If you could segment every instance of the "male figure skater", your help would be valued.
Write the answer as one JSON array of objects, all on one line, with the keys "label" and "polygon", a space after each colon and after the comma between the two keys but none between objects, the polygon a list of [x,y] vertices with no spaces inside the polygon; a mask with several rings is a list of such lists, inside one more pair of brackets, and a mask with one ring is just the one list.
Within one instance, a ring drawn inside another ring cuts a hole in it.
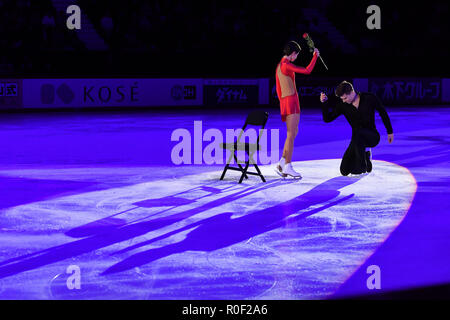
[{"label": "male figure skater", "polygon": [[341,102],[334,103],[334,107],[329,103],[326,95],[322,92],[319,99],[322,103],[322,110],[323,120],[328,123],[334,120],[339,116],[343,114],[352,128],[352,136],[350,144],[343,157],[340,167],[340,171],[343,176],[351,175],[358,175],[372,171],[371,155],[371,151],[366,151],[366,148],[372,148],[379,144],[380,139],[380,135],[375,126],[375,109],[379,113],[381,117],[388,134],[388,142],[392,143],[394,138],[393,131],[389,117],[385,109],[378,98],[373,93],[355,92],[351,83],[344,81],[337,86],[334,94],[341,99]]},{"label": "male figure skater", "polygon": [[282,156],[275,170],[282,177],[290,176],[294,178],[301,178],[301,174],[295,171],[292,166],[291,162],[294,144],[294,140],[298,132],[298,127],[300,116],[300,108],[299,99],[295,82],[295,73],[310,74],[312,71],[319,55],[319,50],[315,48],[312,60],[306,68],[295,65],[291,62],[295,61],[301,49],[300,45],[294,41],[290,41],[285,46],[283,51],[284,55],[276,69],[276,87],[277,95],[280,101],[280,109],[282,121],[286,122],[287,130],[287,138],[286,138]]}]

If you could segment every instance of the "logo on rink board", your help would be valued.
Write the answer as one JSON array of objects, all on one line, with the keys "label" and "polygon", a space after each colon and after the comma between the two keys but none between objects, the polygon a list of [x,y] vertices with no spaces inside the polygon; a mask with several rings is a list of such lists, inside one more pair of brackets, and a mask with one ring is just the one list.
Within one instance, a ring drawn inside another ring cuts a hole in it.
[{"label": "logo on rink board", "polygon": [[0,82],[0,108],[22,107],[22,99],[21,80],[4,80]]},{"label": "logo on rink board", "polygon": [[174,100],[183,100],[181,99],[188,100],[195,100],[196,98],[196,86],[188,85],[183,86],[179,85],[175,85],[171,90],[171,95]]}]

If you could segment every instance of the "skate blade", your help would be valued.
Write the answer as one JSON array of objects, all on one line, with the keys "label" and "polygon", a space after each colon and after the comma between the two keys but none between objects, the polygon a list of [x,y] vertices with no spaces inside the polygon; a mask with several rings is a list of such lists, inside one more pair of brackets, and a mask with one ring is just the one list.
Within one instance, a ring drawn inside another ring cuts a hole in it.
[{"label": "skate blade", "polygon": [[294,176],[287,174],[286,175],[286,176],[295,180],[301,180],[302,178],[302,176]]},{"label": "skate blade", "polygon": [[348,177],[353,178],[360,178],[365,176],[369,174],[367,171],[366,173],[356,174],[349,174]]}]

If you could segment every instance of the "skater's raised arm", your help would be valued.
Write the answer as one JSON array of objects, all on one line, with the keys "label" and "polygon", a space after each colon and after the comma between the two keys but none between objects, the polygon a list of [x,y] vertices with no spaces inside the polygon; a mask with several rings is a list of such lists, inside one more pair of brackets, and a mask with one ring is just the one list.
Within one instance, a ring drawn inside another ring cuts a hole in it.
[{"label": "skater's raised arm", "polygon": [[[339,104],[335,106],[331,106],[325,93],[321,92],[320,99],[320,100],[322,104],[322,114],[324,122],[328,123],[333,121],[342,114],[340,107],[339,109]],[[332,107],[332,109],[330,112],[330,107]]]},{"label": "skater's raised arm", "polygon": [[303,74],[310,74],[314,68],[315,65],[318,57],[320,53],[319,53],[318,49],[315,49],[313,56],[313,57],[310,63],[306,68],[299,66],[296,65],[292,63],[288,62],[283,63],[281,67],[282,72],[286,73],[289,72],[293,72]]}]

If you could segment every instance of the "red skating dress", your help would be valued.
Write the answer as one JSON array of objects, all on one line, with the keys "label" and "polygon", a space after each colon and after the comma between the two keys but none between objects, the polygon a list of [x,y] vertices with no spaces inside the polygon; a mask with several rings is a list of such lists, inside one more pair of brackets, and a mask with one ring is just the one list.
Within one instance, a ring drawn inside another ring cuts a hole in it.
[{"label": "red skating dress", "polygon": [[278,65],[276,71],[276,89],[278,97],[280,101],[280,110],[283,123],[286,121],[286,115],[300,113],[300,108],[299,99],[295,83],[295,73],[310,74],[314,67],[318,57],[315,52],[310,63],[306,68],[294,65],[288,59],[284,57]]}]

